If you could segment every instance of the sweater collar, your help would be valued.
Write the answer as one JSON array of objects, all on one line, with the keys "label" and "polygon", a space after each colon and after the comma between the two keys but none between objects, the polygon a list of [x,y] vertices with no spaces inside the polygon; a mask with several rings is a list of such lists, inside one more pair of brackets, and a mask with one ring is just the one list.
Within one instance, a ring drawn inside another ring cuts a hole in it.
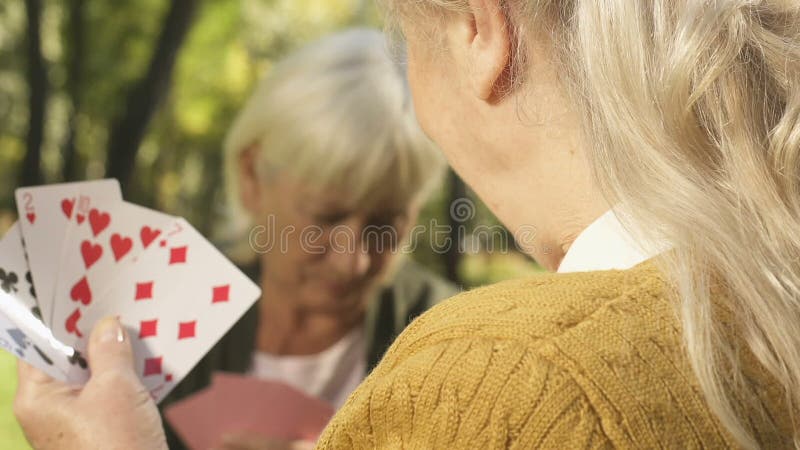
[{"label": "sweater collar", "polygon": [[557,270],[558,273],[562,273],[607,270],[625,270],[637,265],[666,250],[666,246],[656,246],[652,250],[645,249],[636,243],[630,233],[624,228],[613,210],[609,210],[598,218],[580,233],[568,250]]}]

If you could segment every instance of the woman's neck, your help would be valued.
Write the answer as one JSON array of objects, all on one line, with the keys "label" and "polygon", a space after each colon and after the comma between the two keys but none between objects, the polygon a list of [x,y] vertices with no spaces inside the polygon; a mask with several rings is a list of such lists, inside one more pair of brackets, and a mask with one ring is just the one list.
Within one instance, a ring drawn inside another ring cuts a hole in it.
[{"label": "woman's neck", "polygon": [[299,302],[295,301],[296,289],[274,282],[262,271],[261,284],[263,294],[259,304],[259,321],[256,338],[256,350],[276,355],[312,355],[326,350],[363,322],[365,315],[364,308],[340,314],[335,314],[315,312],[298,306]]}]

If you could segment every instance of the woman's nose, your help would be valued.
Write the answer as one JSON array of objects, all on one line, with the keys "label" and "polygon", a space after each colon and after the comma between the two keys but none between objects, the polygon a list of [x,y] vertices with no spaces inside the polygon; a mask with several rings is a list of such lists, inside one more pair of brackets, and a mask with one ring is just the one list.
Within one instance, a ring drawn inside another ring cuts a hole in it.
[{"label": "woman's nose", "polygon": [[369,269],[371,261],[371,257],[367,248],[360,243],[350,248],[333,248],[330,252],[330,257],[337,273],[344,278],[353,279],[365,275]]},{"label": "woman's nose", "polygon": [[339,276],[349,279],[357,278],[364,275],[368,272],[372,260],[369,249],[364,240],[362,234],[362,227],[351,224],[346,227],[341,227],[339,231],[347,231],[333,234],[329,252],[329,256]]}]

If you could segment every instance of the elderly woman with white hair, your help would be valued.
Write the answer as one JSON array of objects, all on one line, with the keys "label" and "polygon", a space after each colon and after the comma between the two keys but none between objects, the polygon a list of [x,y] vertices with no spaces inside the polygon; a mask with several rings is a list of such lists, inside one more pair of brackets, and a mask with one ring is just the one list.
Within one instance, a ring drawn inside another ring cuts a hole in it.
[{"label": "elderly woman with white hair", "polygon": [[[379,31],[356,29],[321,38],[279,61],[257,88],[230,128],[225,144],[226,182],[231,213],[230,253],[262,287],[263,297],[236,325],[162,404],[162,408],[208,385],[213,371],[240,372],[264,379],[281,381],[339,408],[375,365],[393,340],[412,319],[454,292],[456,288],[405,257],[400,246],[417,218],[419,210],[445,169],[444,159],[417,125],[404,73],[389,54],[385,38]],[[180,446],[177,438],[168,432],[171,449]]]},{"label": "elderly woman with white hair", "polygon": [[[532,224],[538,231],[533,255],[556,274],[503,283],[461,295],[434,308],[407,328],[322,434],[318,448],[515,448],[589,449],[713,448],[782,449],[800,446],[800,118],[800,7],[795,0],[385,0],[390,17],[396,18],[408,42],[408,74],[420,123],[462,176],[513,231]],[[139,432],[131,444],[158,446],[164,437],[152,424],[152,406],[145,405],[120,421]],[[58,395],[41,394],[34,384],[21,397],[24,406],[60,399]],[[127,351],[124,342],[95,349],[103,362]],[[80,405],[81,418],[107,430],[114,423],[96,419],[88,405]],[[53,436],[31,413],[28,436]],[[62,433],[78,436],[77,419],[58,421]],[[113,365],[129,375],[129,363]],[[111,394],[97,386],[101,399]]]}]

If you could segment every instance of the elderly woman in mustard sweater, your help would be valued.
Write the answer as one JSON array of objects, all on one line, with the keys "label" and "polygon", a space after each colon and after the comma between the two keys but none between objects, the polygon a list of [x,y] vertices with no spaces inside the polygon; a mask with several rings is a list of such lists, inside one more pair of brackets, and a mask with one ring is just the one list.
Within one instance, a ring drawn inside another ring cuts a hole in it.
[{"label": "elderly woman in mustard sweater", "polygon": [[[797,412],[800,401],[800,33],[800,9],[796,2],[773,0],[678,1],[674,0],[388,0],[386,7],[407,40],[409,77],[420,122],[455,167],[513,232],[533,225],[538,231],[529,251],[545,266],[561,273],[506,283],[469,292],[424,314],[406,330],[333,420],[319,441],[319,448],[792,448],[798,440]],[[23,366],[17,404],[19,418],[35,447],[155,448],[164,443],[157,414],[130,369],[130,348],[112,320],[99,325],[90,348],[94,376],[84,390],[67,392]]]}]

